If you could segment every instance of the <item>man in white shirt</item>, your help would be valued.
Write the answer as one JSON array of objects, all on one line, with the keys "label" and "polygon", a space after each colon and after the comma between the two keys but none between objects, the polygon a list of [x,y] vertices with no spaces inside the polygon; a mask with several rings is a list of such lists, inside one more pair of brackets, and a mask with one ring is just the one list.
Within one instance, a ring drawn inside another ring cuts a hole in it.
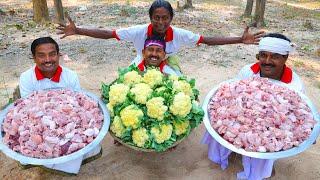
[{"label": "man in white shirt", "polygon": [[238,75],[238,78],[243,79],[254,76],[271,78],[272,79],[278,80],[287,84],[293,88],[299,91],[304,93],[304,85],[299,76],[290,68],[286,66],[286,62],[288,58],[289,54],[293,48],[289,39],[285,35],[275,33],[271,33],[264,36],[259,43],[259,52],[256,56],[258,61],[257,63],[247,65],[241,69]]},{"label": "man in white shirt", "polygon": [[34,40],[31,46],[31,49],[35,66],[26,71],[21,74],[20,79],[19,86],[21,95],[23,98],[34,91],[51,88],[69,88],[75,90],[80,90],[80,85],[79,80],[77,74],[71,70],[65,67],[59,66],[59,47],[57,43],[53,39],[49,37],[42,37]]},{"label": "man in white shirt", "polygon": [[[184,46],[191,47],[198,45],[203,42],[203,37],[190,31],[175,27],[170,26],[166,32],[164,40],[166,45],[166,49],[165,49],[167,56],[177,55],[179,49]],[[120,41],[128,41],[132,42],[137,50],[137,55],[133,62],[134,63],[138,62],[142,56],[142,51],[144,48],[144,41],[147,39],[152,37],[158,34],[153,33],[153,28],[152,24],[146,24],[144,25],[139,25],[126,28],[119,29],[113,31],[113,34],[116,39]]]},{"label": "man in white shirt", "polygon": [[155,67],[159,67],[160,71],[165,74],[168,75],[173,75],[182,76],[181,72],[173,68],[167,64],[167,58],[165,48],[166,50],[166,44],[164,39],[160,37],[156,36],[154,36],[147,39],[144,44],[144,48],[142,52],[143,59],[140,60],[135,63],[139,70],[141,71],[145,71],[147,67],[151,66]]},{"label": "man in white shirt", "polygon": [[201,43],[209,45],[214,45],[235,44],[239,43],[250,44],[256,44],[264,32],[260,32],[253,34],[251,34],[248,27],[246,27],[242,36],[240,37],[221,37],[203,36],[184,29],[171,26],[174,15],[174,11],[170,3],[165,0],[154,0],[149,9],[149,13],[150,23],[148,24],[132,26],[127,28],[121,28],[116,30],[100,29],[90,29],[77,27],[70,17],[68,15],[69,24],[67,25],[60,24],[58,34],[64,34],[62,38],[72,35],[84,35],[97,38],[106,39],[115,38],[118,40],[132,42],[136,50],[137,55],[133,62],[136,63],[142,59],[142,51],[144,47],[144,43],[146,39],[154,35],[164,37],[166,44],[166,52],[169,57],[176,55],[181,48],[185,46],[191,47]]},{"label": "man in white shirt", "polygon": [[[41,37],[33,41],[31,45],[31,49],[33,57],[35,64],[35,66],[26,71],[21,74],[20,79],[20,83],[19,85],[21,97],[25,97],[35,91],[46,89],[55,88],[68,88],[74,90],[80,90],[80,85],[79,80],[77,74],[73,71],[65,67],[59,66],[59,47],[56,41],[49,37]],[[60,164],[55,164],[45,165],[44,167],[48,169],[52,169],[56,171],[69,173],[70,174],[77,174],[79,171],[82,163],[86,163],[101,156],[102,151],[100,145],[99,145],[88,153],[74,160],[70,161]],[[31,167],[29,165],[25,165],[21,165],[25,168]]]},{"label": "man in white shirt", "polygon": [[[260,41],[259,44],[259,54],[257,54],[258,63],[247,65],[241,69],[238,75],[238,78],[243,79],[256,76],[259,77],[264,77],[280,81],[287,84],[296,90],[304,93],[304,86],[298,75],[289,68],[285,64],[288,58],[289,54],[293,49],[291,42],[287,37],[281,34],[273,33],[265,35]],[[267,178],[271,176],[275,159],[261,159],[242,156],[242,160],[244,171],[237,173],[237,179],[262,179]],[[228,157],[232,151],[228,149],[219,143],[214,139],[211,136],[207,131],[202,139],[202,143],[208,145],[208,158],[212,161],[220,165],[222,169],[228,168]]]}]

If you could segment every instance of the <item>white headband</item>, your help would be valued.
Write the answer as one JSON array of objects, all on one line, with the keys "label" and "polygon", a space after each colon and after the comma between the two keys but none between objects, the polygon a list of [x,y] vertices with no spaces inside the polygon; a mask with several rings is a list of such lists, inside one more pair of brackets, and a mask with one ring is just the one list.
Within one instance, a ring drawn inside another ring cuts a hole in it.
[{"label": "white headband", "polygon": [[259,51],[264,51],[281,54],[282,55],[287,55],[291,52],[293,51],[293,44],[288,41],[283,39],[272,37],[264,37],[266,38],[262,38],[259,43]]}]

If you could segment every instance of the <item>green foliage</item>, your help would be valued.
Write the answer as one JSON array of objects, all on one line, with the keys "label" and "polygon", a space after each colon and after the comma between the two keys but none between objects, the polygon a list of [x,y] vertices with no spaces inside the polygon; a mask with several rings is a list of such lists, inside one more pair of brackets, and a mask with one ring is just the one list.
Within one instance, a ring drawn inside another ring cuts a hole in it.
[{"label": "green foliage", "polygon": [[311,45],[305,45],[301,47],[301,51],[302,50],[306,51],[311,52],[313,49]]},{"label": "green foliage", "polygon": [[19,23],[13,25],[15,26],[17,30],[23,30],[23,25],[21,24],[17,24]]},{"label": "green foliage", "polygon": [[29,22],[28,20],[27,27],[29,28],[33,28],[37,27],[37,23],[31,20]]}]

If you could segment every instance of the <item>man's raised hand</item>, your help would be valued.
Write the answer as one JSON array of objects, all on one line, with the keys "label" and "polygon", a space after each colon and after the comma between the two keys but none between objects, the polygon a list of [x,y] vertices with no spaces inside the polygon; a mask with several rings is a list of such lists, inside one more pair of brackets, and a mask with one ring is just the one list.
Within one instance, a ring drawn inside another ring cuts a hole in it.
[{"label": "man's raised hand", "polygon": [[69,24],[68,25],[59,23],[59,26],[56,28],[60,31],[57,32],[57,34],[63,34],[63,36],[59,38],[61,38],[62,39],[68,36],[74,35],[77,34],[77,27],[76,27],[74,22],[70,17],[66,11],[65,13],[65,18],[66,16],[69,22]]},{"label": "man's raised hand", "polygon": [[247,25],[244,30],[244,32],[242,36],[242,43],[247,44],[258,44],[262,36],[264,36],[265,32],[264,31],[260,31],[256,33],[252,34],[249,32],[249,28]]}]

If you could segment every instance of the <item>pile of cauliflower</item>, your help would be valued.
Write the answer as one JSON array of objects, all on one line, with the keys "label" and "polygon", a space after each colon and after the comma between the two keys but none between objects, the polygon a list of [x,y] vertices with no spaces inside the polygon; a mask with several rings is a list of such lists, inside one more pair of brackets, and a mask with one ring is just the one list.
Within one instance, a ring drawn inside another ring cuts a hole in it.
[{"label": "pile of cauliflower", "polygon": [[154,68],[148,69],[144,72],[140,72],[135,66],[130,67],[119,71],[119,78],[109,85],[102,84],[102,96],[111,115],[111,122],[110,131],[117,137],[127,144],[146,149],[153,149],[159,152],[167,150],[170,147],[177,141],[189,135],[192,129],[196,127],[201,123],[204,113],[196,100],[200,92],[195,87],[195,79],[189,80],[185,77],[178,77],[173,75],[167,76],[161,73],[158,69]]}]

